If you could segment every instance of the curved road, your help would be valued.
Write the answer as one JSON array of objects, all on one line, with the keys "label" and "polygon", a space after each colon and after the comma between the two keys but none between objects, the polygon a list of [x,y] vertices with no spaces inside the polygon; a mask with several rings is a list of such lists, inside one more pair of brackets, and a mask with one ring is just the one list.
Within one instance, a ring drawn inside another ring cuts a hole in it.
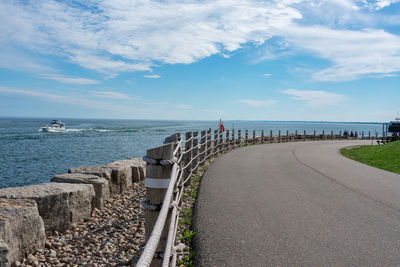
[{"label": "curved road", "polygon": [[367,166],[343,157],[339,153],[339,148],[359,144],[369,144],[371,141],[325,141],[323,142],[303,142],[261,145],[243,148],[223,155],[210,166],[203,178],[194,213],[194,228],[197,233],[194,240],[196,255],[196,266],[364,266],[400,266],[400,175]]}]

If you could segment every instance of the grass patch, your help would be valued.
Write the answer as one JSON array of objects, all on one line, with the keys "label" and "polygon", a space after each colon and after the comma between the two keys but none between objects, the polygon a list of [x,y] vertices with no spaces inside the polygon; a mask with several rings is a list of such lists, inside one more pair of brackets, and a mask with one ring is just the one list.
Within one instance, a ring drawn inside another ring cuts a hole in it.
[{"label": "grass patch", "polygon": [[346,148],[341,149],[341,154],[349,158],[371,166],[375,167],[400,174],[400,140],[399,141],[387,143],[383,145],[373,146],[358,146]]}]

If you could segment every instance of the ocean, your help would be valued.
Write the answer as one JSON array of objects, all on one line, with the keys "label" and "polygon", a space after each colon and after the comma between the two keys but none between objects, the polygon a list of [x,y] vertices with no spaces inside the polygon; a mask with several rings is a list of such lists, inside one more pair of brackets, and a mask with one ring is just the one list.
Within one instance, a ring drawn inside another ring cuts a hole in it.
[{"label": "ocean", "polygon": [[[47,133],[39,131],[40,127],[50,123],[50,119],[14,118],[0,118],[0,188],[20,186],[49,182],[54,175],[66,173],[69,168],[85,165],[102,165],[118,160],[135,157],[141,157],[145,154],[147,149],[161,145],[164,138],[177,132],[184,133],[190,131],[213,129],[217,129],[219,121],[185,121],[129,120],[79,119],[61,119],[66,125],[66,132],[60,133]],[[315,130],[320,134],[324,129],[327,134],[332,130],[336,133],[346,130],[362,132],[382,135],[382,125],[375,123],[338,123],[316,122],[273,122],[251,121],[224,121],[225,129],[241,130],[244,137],[244,130],[248,128],[250,136],[255,128],[258,136],[263,128],[266,136],[271,129],[275,135],[280,130],[285,134],[287,129],[291,134],[297,130],[301,134],[305,129],[309,134]]]}]

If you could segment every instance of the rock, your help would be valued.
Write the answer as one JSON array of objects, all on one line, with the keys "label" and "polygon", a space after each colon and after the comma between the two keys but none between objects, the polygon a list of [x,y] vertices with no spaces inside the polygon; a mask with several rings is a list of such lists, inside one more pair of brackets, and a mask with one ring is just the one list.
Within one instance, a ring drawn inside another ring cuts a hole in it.
[{"label": "rock", "polygon": [[109,165],[111,166],[82,166],[74,168],[69,169],[67,173],[76,173],[91,174],[107,179],[109,182],[110,194],[119,194],[124,192],[128,190],[132,183],[132,178],[131,180],[132,175],[131,168],[123,166],[115,166]]},{"label": "rock", "polygon": [[[0,199],[0,266],[11,266],[25,254],[31,253],[40,248],[44,247],[45,241],[45,230],[43,221],[39,214],[37,205],[35,201],[28,199]],[[33,260],[38,260],[31,254],[29,254]]]},{"label": "rock", "polygon": [[106,165],[104,166],[127,166],[131,167],[132,177],[132,183],[138,182],[143,180],[145,179],[146,171],[146,162],[139,158],[132,158],[124,160],[116,161]]},{"label": "rock", "polygon": [[88,184],[49,183],[37,185],[0,189],[0,198],[19,199],[32,199],[36,201],[39,213],[43,220],[46,232],[60,231],[64,231],[70,227],[70,223],[78,221],[89,217],[91,212],[91,205],[92,199],[95,195],[93,186]]},{"label": "rock", "polygon": [[92,184],[95,192],[95,196],[92,201],[92,209],[96,208],[101,209],[103,206],[103,201],[109,199],[110,195],[110,190],[108,181],[105,179],[93,174],[72,173],[63,174],[54,176],[51,180],[51,182],[66,183],[90,184]]}]

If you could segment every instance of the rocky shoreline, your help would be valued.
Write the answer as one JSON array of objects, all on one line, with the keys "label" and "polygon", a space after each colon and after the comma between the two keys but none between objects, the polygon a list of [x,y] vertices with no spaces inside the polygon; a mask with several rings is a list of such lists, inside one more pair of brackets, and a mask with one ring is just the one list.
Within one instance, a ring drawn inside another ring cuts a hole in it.
[{"label": "rocky shoreline", "polygon": [[144,225],[145,221],[144,214],[144,208],[140,205],[145,195],[145,190],[144,181],[133,184],[128,191],[121,194],[112,195],[110,199],[105,202],[102,210],[94,209],[92,215],[89,219],[72,224],[70,229],[63,233],[55,232],[53,234],[47,235],[45,248],[39,250],[16,263],[16,266],[125,266],[134,265],[144,245]]}]

